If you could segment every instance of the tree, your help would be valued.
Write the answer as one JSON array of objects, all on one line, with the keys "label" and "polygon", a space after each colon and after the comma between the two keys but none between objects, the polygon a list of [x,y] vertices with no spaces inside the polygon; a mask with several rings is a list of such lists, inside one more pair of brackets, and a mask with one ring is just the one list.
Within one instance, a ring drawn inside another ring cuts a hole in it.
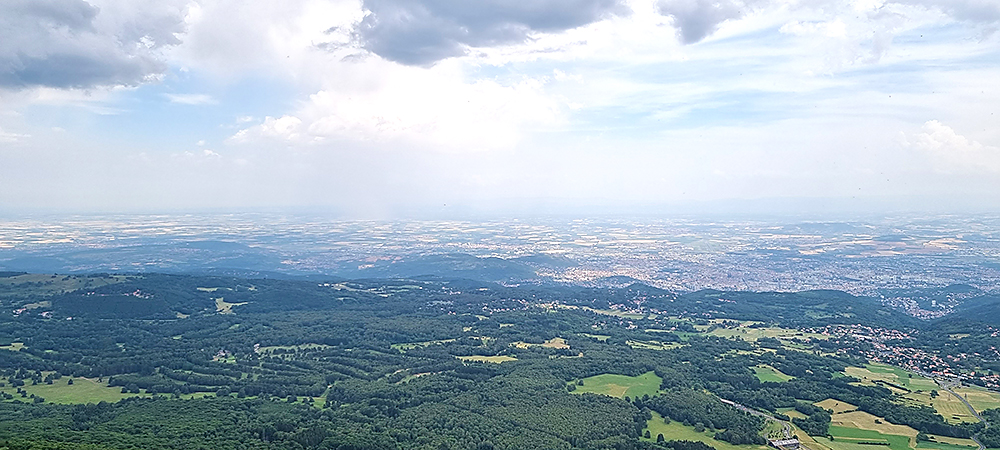
[{"label": "tree", "polygon": [[645,430],[643,437],[647,439],[649,439],[651,435],[649,429]]},{"label": "tree", "polygon": [[665,441],[664,437],[662,433],[661,433],[657,435],[656,442],[658,443],[662,443]]}]

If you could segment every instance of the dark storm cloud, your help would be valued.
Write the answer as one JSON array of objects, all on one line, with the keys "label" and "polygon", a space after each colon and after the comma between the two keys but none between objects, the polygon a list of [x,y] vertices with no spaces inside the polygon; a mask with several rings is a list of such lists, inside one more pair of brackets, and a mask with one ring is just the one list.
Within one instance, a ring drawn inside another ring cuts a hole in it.
[{"label": "dark storm cloud", "polygon": [[458,0],[364,0],[364,8],[370,12],[355,31],[356,38],[363,48],[384,58],[409,65],[428,65],[446,58],[464,54],[467,46],[479,47],[522,42],[533,32],[558,32],[588,24],[609,16],[626,14],[630,11],[621,0],[482,0],[478,1]]},{"label": "dark storm cloud", "polygon": [[682,42],[686,44],[698,42],[714,32],[723,21],[740,18],[748,12],[755,2],[751,1],[729,0],[661,0],[658,4],[659,13],[672,17],[674,21],[674,25],[678,30]]},{"label": "dark storm cloud", "polygon": [[144,11],[138,15],[115,14],[117,22],[100,20],[100,9],[83,0],[0,0],[0,88],[14,89],[41,86],[59,88],[86,88],[98,86],[134,85],[164,71],[167,67],[156,55],[156,50],[165,45],[174,45],[179,42],[173,34],[183,30],[183,17],[179,9],[167,7],[166,2],[158,2],[147,8],[137,4],[135,10]]}]

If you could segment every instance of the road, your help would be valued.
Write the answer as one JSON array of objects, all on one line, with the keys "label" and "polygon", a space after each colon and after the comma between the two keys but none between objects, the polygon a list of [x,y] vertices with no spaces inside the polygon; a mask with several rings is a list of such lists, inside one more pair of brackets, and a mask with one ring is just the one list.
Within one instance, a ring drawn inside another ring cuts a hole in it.
[{"label": "road", "polygon": [[[972,414],[988,428],[989,424],[975,409],[966,399],[951,389],[959,384],[953,381],[941,380],[935,380],[941,388],[945,390],[963,402]],[[971,439],[979,445],[979,450],[985,450],[986,448],[984,444],[980,442],[976,436],[971,436]]]},{"label": "road", "polygon": [[729,400],[719,398],[722,402],[730,405],[740,410],[748,413],[752,415],[757,416],[780,423],[783,427],[783,432],[786,440],[792,438],[792,428],[789,422],[780,420],[769,414],[758,411],[744,406]]}]

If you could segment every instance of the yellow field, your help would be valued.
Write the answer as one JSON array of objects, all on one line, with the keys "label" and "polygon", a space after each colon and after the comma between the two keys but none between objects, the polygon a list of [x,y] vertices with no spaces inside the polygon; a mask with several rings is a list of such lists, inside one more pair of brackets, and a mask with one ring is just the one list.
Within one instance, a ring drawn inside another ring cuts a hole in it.
[{"label": "yellow field", "polygon": [[930,395],[930,391],[914,392],[903,396],[909,403],[915,406],[922,405],[928,405],[934,407],[937,412],[949,423],[975,422],[979,421],[971,413],[963,402],[944,390],[939,390],[939,395],[932,399]]},{"label": "yellow field", "polygon": [[570,347],[563,338],[556,337],[552,339],[548,340],[541,344],[533,344],[525,342],[519,341],[512,342],[510,345],[519,348],[524,349],[528,348],[532,346],[540,346],[548,348],[561,349],[569,349]]},{"label": "yellow field", "polygon": [[214,298],[217,311],[220,314],[234,314],[233,307],[247,304],[247,302],[233,303],[225,302],[223,297]]},{"label": "yellow field", "polygon": [[935,442],[948,444],[978,448],[978,445],[974,441],[970,439],[966,439],[950,437],[934,435],[929,435]]},{"label": "yellow field", "polygon": [[841,426],[879,432],[888,435],[900,435],[910,438],[910,447],[916,447],[916,437],[918,431],[908,426],[891,424],[881,418],[862,411],[854,411],[834,415],[831,420],[831,426]]},{"label": "yellow field", "polygon": [[0,349],[14,351],[20,351],[23,347],[24,349],[24,344],[20,342],[12,342],[10,345],[6,346],[0,346]]},{"label": "yellow field", "polygon": [[832,410],[836,414],[845,413],[845,412],[857,410],[857,406],[853,405],[852,404],[834,399],[827,399],[822,401],[814,403],[814,405],[828,410]]},{"label": "yellow field", "polygon": [[485,362],[494,363],[501,363],[509,361],[516,361],[516,358],[504,355],[498,356],[481,356],[477,355],[475,356],[457,356],[457,358],[463,361]]},{"label": "yellow field", "polygon": [[[987,409],[1000,408],[1000,393],[977,387],[961,387],[953,389],[955,392],[964,397],[976,410],[980,412]],[[942,392],[942,397],[947,392]]]}]

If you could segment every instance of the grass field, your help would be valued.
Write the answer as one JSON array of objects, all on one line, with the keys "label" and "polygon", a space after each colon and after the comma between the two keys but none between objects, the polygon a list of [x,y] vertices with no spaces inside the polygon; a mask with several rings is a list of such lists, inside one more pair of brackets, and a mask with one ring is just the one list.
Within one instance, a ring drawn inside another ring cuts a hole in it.
[{"label": "grass field", "polygon": [[906,371],[897,367],[879,364],[870,364],[863,368],[859,367],[849,367],[844,370],[846,375],[859,379],[864,384],[873,384],[877,381],[889,383],[901,386],[912,391],[928,391],[938,389],[938,385],[932,380]]},{"label": "grass field", "polygon": [[[983,411],[987,409],[1000,408],[1000,393],[977,387],[962,387],[953,389],[957,393],[966,398],[969,403],[978,411]],[[942,392],[941,395],[944,396],[947,392]]]},{"label": "grass field", "polygon": [[918,449],[927,449],[950,450],[969,450],[978,448],[978,446],[973,442],[971,446],[967,446],[957,445],[947,443],[939,442],[919,442],[916,447]]},{"label": "grass field", "polygon": [[644,314],[640,313],[627,312],[615,310],[596,309],[588,307],[582,307],[581,309],[603,315],[613,316],[623,318],[636,320],[637,319],[642,319],[648,317]]},{"label": "grass field", "polygon": [[885,434],[877,431],[858,429],[858,428],[830,425],[830,434],[835,438],[832,440],[823,440],[823,444],[828,446],[833,450],[877,450],[885,447],[879,446],[862,444],[859,442],[887,442],[889,450],[910,450],[911,438],[903,435]]},{"label": "grass field", "polygon": [[708,334],[721,337],[737,337],[746,341],[753,342],[764,337],[776,338],[782,340],[787,340],[795,338],[804,340],[809,338],[822,339],[827,339],[830,337],[820,334],[803,332],[793,329],[773,327],[769,327],[751,328],[750,325],[754,325],[754,322],[744,322],[736,328],[716,328]]},{"label": "grass field", "polygon": [[446,339],[442,340],[437,340],[420,342],[410,343],[406,343],[392,344],[391,348],[404,351],[420,347],[426,347],[432,345],[438,345],[455,341],[457,339]]},{"label": "grass field", "polygon": [[662,350],[669,350],[678,348],[684,345],[676,342],[669,342],[665,343],[658,341],[643,341],[629,340],[625,342],[632,348],[635,349]]},{"label": "grass field", "polygon": [[[145,394],[121,394],[121,387],[109,387],[104,383],[100,383],[95,380],[83,378],[73,378],[74,385],[68,385],[68,376],[54,381],[52,385],[44,384],[33,385],[29,383],[21,388],[31,394],[44,398],[46,403],[72,404],[85,403],[96,403],[101,401],[114,402],[128,397],[149,396]],[[8,384],[0,390],[11,394],[23,401],[30,401],[30,399],[22,399],[15,388]]]},{"label": "grass field", "polygon": [[799,412],[792,407],[786,408],[777,408],[777,412],[784,414],[791,418],[797,418],[804,419],[808,416],[800,412]]},{"label": "grass field", "polygon": [[[974,441],[970,439],[966,439],[942,436],[934,435],[929,436],[935,441],[935,445],[949,445],[957,447],[969,447],[978,448],[978,445]],[[943,450],[947,450],[949,449],[944,449],[942,446]]]},{"label": "grass field", "polygon": [[783,373],[769,365],[759,365],[751,368],[757,377],[762,382],[785,382],[795,378]]},{"label": "grass field", "polygon": [[873,431],[889,435],[901,435],[915,440],[918,431],[908,426],[892,424],[882,418],[863,411],[854,411],[834,415],[831,421],[831,425],[855,428],[869,431]]},{"label": "grass field", "polygon": [[715,440],[713,437],[714,433],[707,430],[701,433],[696,432],[693,427],[684,425],[675,421],[665,424],[662,416],[655,412],[652,412],[652,418],[647,423],[646,430],[650,431],[650,439],[642,439],[649,441],[655,441],[658,434],[663,434],[665,440],[685,440],[698,442],[702,442],[719,450],[763,450],[769,448],[765,446],[743,445],[735,445],[722,441]]},{"label": "grass field", "polygon": [[924,405],[928,405],[933,407],[948,423],[978,422],[963,402],[946,391],[939,389],[937,397],[931,398],[930,391],[914,392],[905,395],[904,398],[910,404],[915,406]]},{"label": "grass field", "polygon": [[[903,396],[913,405],[927,405],[931,406],[950,423],[979,422],[962,401],[944,390],[938,390],[938,397],[932,398],[928,389],[927,391],[913,392]],[[976,387],[961,387],[954,389],[958,394],[966,398],[973,407],[978,411],[995,408],[1000,408],[1000,393]]]},{"label": "grass field", "polygon": [[857,406],[853,405],[852,404],[834,399],[827,399],[822,401],[814,403],[814,405],[828,410],[832,410],[834,414],[838,414],[843,413],[849,411],[853,411],[857,409]]},{"label": "grass field", "polygon": [[464,361],[484,362],[495,363],[501,363],[511,361],[516,361],[517,359],[513,357],[504,355],[496,356],[461,356],[455,357]]},{"label": "grass field", "polygon": [[659,390],[662,379],[651,371],[636,377],[613,374],[603,374],[583,379],[583,385],[572,392],[577,394],[588,393],[600,394],[621,398],[626,396],[633,397],[647,395],[655,395]]},{"label": "grass field", "polygon": [[329,345],[312,343],[308,343],[292,346],[274,346],[258,347],[255,351],[259,354],[271,353],[277,350],[297,350],[316,349],[320,349],[329,348]]},{"label": "grass field", "polygon": [[541,344],[533,344],[525,342],[519,341],[513,342],[509,345],[519,348],[528,348],[532,346],[539,346],[548,348],[561,349],[569,349],[570,347],[567,343],[565,339],[558,337],[546,341]]}]

